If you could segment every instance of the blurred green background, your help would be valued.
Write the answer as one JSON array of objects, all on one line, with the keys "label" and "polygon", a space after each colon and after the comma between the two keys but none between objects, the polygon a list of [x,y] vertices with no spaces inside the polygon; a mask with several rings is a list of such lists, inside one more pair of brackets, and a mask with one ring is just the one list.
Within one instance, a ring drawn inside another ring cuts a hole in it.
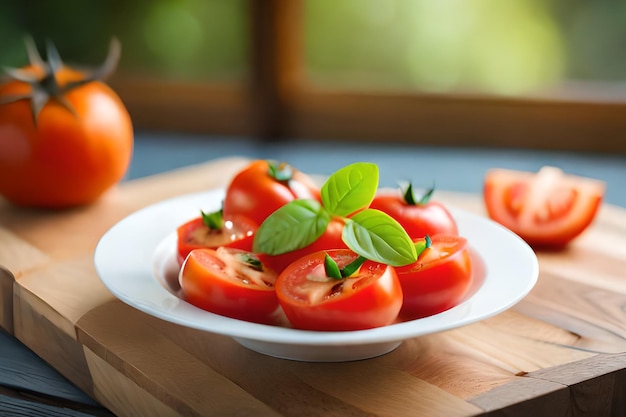
[{"label": "blurred green background", "polygon": [[[307,75],[311,82],[324,86],[376,90],[394,89],[433,92],[481,92],[500,95],[515,95],[546,91],[581,81],[609,82],[622,81],[626,78],[626,2],[617,0],[584,1],[580,0],[309,0],[305,2],[304,53]],[[124,48],[119,72],[190,81],[238,81],[246,76],[248,51],[247,26],[247,0],[206,0],[64,1],[4,0],[0,5],[0,65],[19,66],[27,62],[22,38],[30,33],[42,48],[46,38],[53,41],[66,61],[94,65],[103,61],[111,36],[119,37]]]}]

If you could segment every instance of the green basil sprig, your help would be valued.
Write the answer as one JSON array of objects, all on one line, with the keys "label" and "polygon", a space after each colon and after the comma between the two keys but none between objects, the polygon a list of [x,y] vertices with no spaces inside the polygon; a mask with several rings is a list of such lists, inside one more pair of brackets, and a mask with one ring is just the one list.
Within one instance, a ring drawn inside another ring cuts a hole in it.
[{"label": "green basil sprig", "polygon": [[342,220],[344,224],[342,239],[351,250],[364,258],[394,266],[402,266],[415,262],[417,258],[416,249],[410,237],[397,221],[383,212],[368,208],[374,197],[378,188],[379,175],[378,166],[372,163],[358,162],[341,168],[331,175],[321,188],[321,196],[322,204],[313,200],[298,199],[292,201],[270,215],[261,225],[254,236],[253,251],[273,255],[278,255],[305,247],[312,243],[322,235],[333,218]]}]

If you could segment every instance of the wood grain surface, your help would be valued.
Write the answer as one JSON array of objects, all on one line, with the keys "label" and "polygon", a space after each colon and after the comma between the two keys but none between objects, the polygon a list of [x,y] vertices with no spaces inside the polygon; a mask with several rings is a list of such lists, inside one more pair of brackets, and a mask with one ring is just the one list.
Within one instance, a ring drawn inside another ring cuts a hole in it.
[{"label": "wood grain surface", "polygon": [[[98,401],[120,416],[214,416],[237,415],[264,416],[318,415],[363,416],[535,416],[626,416],[626,210],[605,204],[592,227],[564,252],[538,253],[541,274],[533,291],[515,307],[494,317],[458,329],[409,340],[389,354],[369,360],[344,363],[304,363],[268,357],[246,349],[232,339],[168,323],[135,310],[113,297],[100,281],[93,266],[93,252],[100,237],[116,222],[141,207],[178,195],[222,186],[248,161],[242,158],[229,158],[121,184],[94,205],[67,211],[45,211],[16,208],[0,200],[0,265],[11,273],[0,273],[0,325]],[[483,215],[482,202],[475,195],[438,192],[439,200]]]}]

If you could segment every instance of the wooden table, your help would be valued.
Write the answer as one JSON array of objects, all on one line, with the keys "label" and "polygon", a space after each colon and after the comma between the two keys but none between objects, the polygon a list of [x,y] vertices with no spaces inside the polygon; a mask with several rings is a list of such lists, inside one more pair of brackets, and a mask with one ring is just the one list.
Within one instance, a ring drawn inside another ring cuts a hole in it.
[{"label": "wooden table", "polygon": [[[121,184],[92,206],[59,212],[18,209],[0,200],[0,264],[7,270],[0,273],[0,325],[114,413],[121,416],[331,415],[360,416],[625,416],[626,409],[626,210],[605,204],[591,228],[563,253],[539,253],[540,275],[536,287],[522,302],[502,314],[469,326],[407,341],[389,354],[374,359],[344,363],[303,363],[272,358],[248,350],[226,336],[209,334],[165,322],[142,313],[113,298],[100,281],[93,266],[93,254],[97,241],[113,224],[139,208],[173,196],[224,186],[232,174],[248,162],[241,158],[230,158]],[[439,200],[476,212],[484,213],[479,196],[438,192]]]}]

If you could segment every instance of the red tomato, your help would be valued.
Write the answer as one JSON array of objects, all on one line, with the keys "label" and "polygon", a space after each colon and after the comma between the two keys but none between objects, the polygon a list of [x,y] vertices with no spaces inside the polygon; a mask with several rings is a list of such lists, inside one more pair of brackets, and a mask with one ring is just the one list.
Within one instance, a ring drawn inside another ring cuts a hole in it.
[{"label": "red tomato", "polygon": [[319,200],[319,188],[315,186],[310,178],[305,174],[286,164],[272,165],[277,169],[273,172],[269,161],[263,160],[256,160],[235,175],[228,186],[223,204],[224,216],[243,215],[253,220],[259,225],[273,212],[287,203],[297,198],[315,199]]},{"label": "red tomato", "polygon": [[278,307],[278,301],[275,293],[274,286],[276,275],[273,271],[266,269],[253,253],[231,248],[220,247],[216,250],[210,249],[196,249],[190,252],[183,264],[179,275],[179,279],[184,299],[195,306],[214,313],[229,317],[258,323],[273,324]]},{"label": "red tomato", "polygon": [[491,170],[486,174],[484,186],[484,199],[488,215],[494,220],[513,231],[533,246],[559,248],[564,246],[580,234],[590,225],[598,210],[604,194],[605,185],[602,181],[565,174],[558,168],[544,167],[537,173],[498,169]]},{"label": "red tomato", "polygon": [[421,201],[415,201],[399,191],[380,190],[369,207],[384,212],[398,221],[404,228],[412,239],[425,237],[427,235],[443,234],[454,235],[458,234],[457,224],[449,212],[444,205],[438,202],[430,200],[430,193]]},{"label": "red tomato", "polygon": [[183,224],[177,228],[177,257],[180,265],[192,250],[202,248],[216,249],[221,246],[236,248],[247,251],[252,251],[253,236],[258,226],[251,221],[241,216],[235,218],[224,220],[222,228],[210,228],[205,222],[201,215]]},{"label": "red tomato", "polygon": [[320,251],[334,249],[347,249],[347,245],[342,240],[343,223],[333,219],[329,224],[325,232],[315,241],[307,247],[283,254],[277,255],[257,254],[262,262],[279,274],[293,262],[309,254]]},{"label": "red tomato", "polygon": [[[400,317],[405,321],[428,316],[442,312],[455,306],[461,301],[468,290],[471,282],[472,276],[471,260],[467,248],[467,242],[465,238],[453,235],[436,235],[431,238],[431,246],[422,252],[415,263],[395,269],[401,285],[404,299]],[[416,243],[425,239],[415,239]]]},{"label": "red tomato", "polygon": [[[0,102],[17,96],[32,95],[35,90],[47,91],[50,98],[42,107],[34,120],[31,102],[42,100],[26,99],[0,104],[0,193],[8,200],[18,205],[51,208],[60,208],[91,203],[124,177],[131,159],[133,146],[133,129],[130,116],[117,94],[101,81],[92,81],[63,93],[55,92],[50,83],[44,81],[44,69],[40,64],[22,68],[23,72],[39,79],[37,88],[24,81],[10,80],[0,86]],[[60,88],[86,78],[83,72],[63,66],[50,75]]]},{"label": "red tomato", "polygon": [[[280,274],[276,281],[276,292],[284,313],[295,328],[310,330],[331,331],[346,331],[373,328],[387,325],[394,322],[402,305],[402,291],[393,268],[387,265],[366,261],[357,273],[350,277],[338,280],[326,276],[324,266],[325,250],[306,256],[293,263]],[[327,252],[337,263],[340,269],[358,257],[351,250],[332,250]]]}]

